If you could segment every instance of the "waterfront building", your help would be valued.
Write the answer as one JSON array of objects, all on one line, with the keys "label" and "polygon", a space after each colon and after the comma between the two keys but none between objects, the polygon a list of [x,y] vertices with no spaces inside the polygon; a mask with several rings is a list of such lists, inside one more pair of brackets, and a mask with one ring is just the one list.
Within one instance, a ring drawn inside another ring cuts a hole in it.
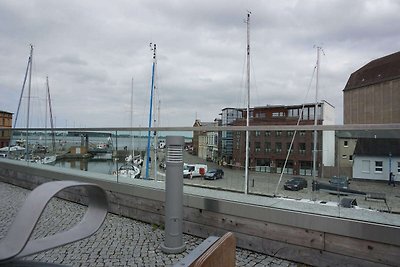
[{"label": "waterfront building", "polygon": [[[13,113],[12,113],[5,111],[0,110],[0,128],[12,128],[12,119]],[[7,146],[9,146],[10,142],[11,135],[11,131],[7,130],[0,130],[0,148]]]},{"label": "waterfront building", "polygon": [[[383,124],[400,123],[400,51],[377,59],[370,62],[351,74],[343,91],[344,106],[343,117],[344,124]],[[353,162],[355,149],[357,145],[357,139],[366,137],[363,133],[353,134],[351,136],[344,134],[338,134],[336,144],[338,151],[337,165],[339,172],[351,177],[353,173],[357,173],[356,177],[364,179],[357,169],[353,169],[353,164],[359,164]],[[371,177],[371,175],[365,175]]]},{"label": "waterfront building", "polygon": [[[326,101],[322,101],[318,106],[317,111],[315,111],[315,104],[295,105],[288,106],[282,105],[255,107],[250,109],[250,126],[294,125],[296,125],[301,115],[300,125],[313,125],[315,116],[317,116],[317,124],[322,125],[334,124],[334,107]],[[287,131],[278,130],[274,131],[257,131],[251,132],[250,139],[249,167],[257,171],[273,173],[281,173],[292,139],[295,134],[295,131]],[[313,163],[313,131],[301,131],[296,133],[284,173],[296,175],[312,175]],[[330,131],[326,131],[322,133],[318,131],[317,156],[317,171],[320,172],[323,167],[333,167],[335,158],[334,143],[334,133]],[[237,167],[242,168],[245,164],[245,131],[237,131],[233,133],[233,165]],[[236,120],[233,125],[241,126],[246,125],[245,119],[241,118]],[[245,111],[243,117],[247,117]]]}]

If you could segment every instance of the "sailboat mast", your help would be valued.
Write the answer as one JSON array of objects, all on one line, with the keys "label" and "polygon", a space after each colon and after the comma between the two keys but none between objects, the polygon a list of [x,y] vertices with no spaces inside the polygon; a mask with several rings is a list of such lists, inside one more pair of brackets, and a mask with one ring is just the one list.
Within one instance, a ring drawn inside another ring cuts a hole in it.
[{"label": "sailboat mast", "polygon": [[150,160],[150,150],[151,130],[152,120],[153,104],[154,84],[154,78],[156,63],[156,44],[150,44],[150,46],[153,51],[153,58],[152,71],[151,88],[150,105],[149,110],[150,108],[149,115],[149,123],[148,136],[147,149],[146,170],[146,174],[145,178],[149,180],[149,170],[150,164],[149,166]]},{"label": "sailboat mast", "polygon": [[[246,126],[249,127],[250,107],[250,16],[251,12],[248,11],[247,16],[246,22],[247,26],[247,53],[246,57],[247,65],[247,95],[246,122]],[[246,153],[245,164],[245,194],[249,193],[248,192],[248,179],[249,157],[249,132],[247,128],[246,133],[246,144],[245,149]]]},{"label": "sailboat mast", "polygon": [[45,126],[44,124],[45,129],[44,140],[45,148],[47,148],[47,126],[48,110],[48,76],[46,76],[46,84],[45,107]]},{"label": "sailboat mast", "polygon": [[132,160],[134,160],[135,153],[134,150],[134,144],[132,128],[133,126],[133,82],[134,80],[132,76],[131,85],[131,89],[130,106],[130,123],[131,131],[130,133],[131,137],[132,155]]},{"label": "sailboat mast", "polygon": [[[321,47],[317,46],[317,62],[316,67],[317,65],[316,74],[316,87],[315,100],[314,121],[314,126],[316,126],[318,121],[317,118],[318,112],[318,99],[319,79],[319,73],[320,65],[319,67],[320,61],[320,53]],[[313,135],[313,182],[315,183],[317,179],[317,142],[318,140],[317,135],[317,131],[318,130],[314,129]],[[313,196],[313,199],[315,199],[315,196]]]},{"label": "sailboat mast", "polygon": [[[24,78],[22,87],[20,96],[18,105],[13,128],[17,128],[16,127],[18,121],[19,113],[23,96],[24,94],[25,85],[27,80],[30,64],[31,56],[29,56],[28,61]],[[11,142],[12,142],[14,131],[11,131],[9,148],[8,149],[7,157],[11,156],[10,155]]]},{"label": "sailboat mast", "polygon": [[[158,132],[156,131],[154,131],[154,176],[155,180],[157,180],[158,166],[157,157],[158,159]],[[155,119],[154,122],[154,126],[159,127],[160,125],[160,120],[159,122],[160,116],[160,100],[158,100],[157,105],[157,110],[156,110],[154,115]],[[159,89],[156,86],[157,90]],[[159,96],[158,93],[157,95]]]},{"label": "sailboat mast", "polygon": [[[50,91],[49,84],[48,76],[46,76],[47,93],[49,109],[50,117],[51,134],[52,138],[52,149],[54,153],[55,151],[55,136],[54,129],[53,118],[52,107]],[[46,105],[46,130],[47,128],[47,103]]]},{"label": "sailboat mast", "polygon": [[29,149],[28,146],[29,142],[28,138],[29,134],[29,126],[30,110],[30,106],[31,88],[32,71],[33,53],[33,46],[34,45],[30,44],[30,58],[29,62],[30,62],[29,68],[28,85],[28,96],[27,115],[26,134],[25,154],[25,159],[27,162],[28,158]]}]

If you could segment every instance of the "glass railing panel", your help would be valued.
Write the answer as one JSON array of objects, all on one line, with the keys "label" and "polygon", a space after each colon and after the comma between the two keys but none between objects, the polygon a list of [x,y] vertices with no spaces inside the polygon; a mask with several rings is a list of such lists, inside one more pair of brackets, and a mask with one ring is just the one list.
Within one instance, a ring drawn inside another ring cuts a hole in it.
[{"label": "glass railing panel", "polygon": [[[286,200],[274,202],[274,207],[284,208],[339,217],[371,221],[380,223],[400,225],[398,195],[396,190],[400,182],[400,130],[383,130],[364,129],[360,130],[343,130],[318,132],[315,178],[313,170],[313,131],[304,131],[294,139],[289,156],[287,154],[291,141],[283,135],[278,138],[265,140],[251,135],[250,146],[249,194],[272,196],[276,199]],[[274,149],[277,143],[279,150]],[[266,153],[258,153],[264,149]]]},{"label": "glass railing panel", "polygon": [[[73,171],[80,171],[90,174],[97,178],[123,183],[134,184],[137,179],[162,182],[166,179],[165,158],[166,150],[165,141],[167,136],[184,136],[185,141],[183,154],[184,166],[183,180],[186,187],[198,187],[237,192],[241,194],[239,201],[246,201],[246,195],[259,196],[273,201],[262,201],[263,205],[279,208],[388,224],[400,225],[400,210],[398,188],[400,184],[400,129],[382,130],[376,127],[345,130],[340,128],[324,131],[318,130],[315,176],[313,158],[313,131],[306,127],[298,129],[254,129],[250,127],[249,166],[247,180],[245,169],[245,129],[231,130],[229,142],[223,142],[222,131],[208,130],[194,132],[191,127],[181,131],[164,130],[150,133],[150,143],[147,128],[119,129],[56,129],[54,135],[43,130],[13,130],[12,141],[12,149],[8,155],[9,159],[26,160],[32,167],[39,163],[39,159],[56,155],[57,161],[44,163]],[[137,173],[123,172],[123,166],[135,165]],[[0,154],[7,156],[8,151],[0,147]]]}]

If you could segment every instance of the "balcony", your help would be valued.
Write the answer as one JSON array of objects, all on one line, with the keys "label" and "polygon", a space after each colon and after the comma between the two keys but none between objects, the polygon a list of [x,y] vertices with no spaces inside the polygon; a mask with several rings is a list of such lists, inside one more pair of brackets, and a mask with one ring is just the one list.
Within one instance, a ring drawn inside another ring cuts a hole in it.
[{"label": "balcony", "polygon": [[[244,165],[245,151],[235,152],[230,160],[221,153],[213,162],[206,161],[206,154],[190,154],[188,150],[184,152],[184,163],[206,164],[208,169],[217,168],[223,169],[225,174],[222,180],[205,180],[200,176],[184,180],[184,192],[187,196],[185,219],[189,229],[199,236],[204,235],[199,229],[206,226],[212,229],[235,229],[242,234],[244,239],[257,237],[259,241],[270,239],[292,251],[326,251],[328,255],[319,255],[316,260],[293,258],[283,252],[282,257],[318,266],[317,260],[324,261],[326,256],[332,264],[337,257],[352,261],[360,259],[374,263],[381,262],[373,255],[369,255],[360,247],[354,248],[355,258],[341,247],[354,241],[372,244],[386,256],[384,263],[391,265],[395,258],[385,252],[385,246],[396,252],[400,246],[398,238],[400,223],[400,207],[394,187],[400,179],[400,154],[395,150],[387,152],[382,144],[378,154],[373,154],[370,147],[359,147],[360,140],[380,139],[384,143],[395,142],[400,136],[400,125],[371,125],[365,126],[349,125],[345,126],[315,126],[323,140],[318,140],[315,171],[312,158],[299,160],[297,153],[289,156],[283,152],[276,158],[269,158],[261,162],[268,162],[268,166],[257,166],[255,159],[249,158],[249,175],[245,178]],[[50,177],[57,179],[74,179],[94,181],[114,190],[119,194],[137,194],[133,197],[156,203],[162,202],[165,174],[164,163],[165,149],[157,144],[168,135],[185,135],[186,146],[191,147],[193,131],[217,132],[223,130],[218,127],[176,127],[172,128],[151,128],[157,131],[157,138],[152,138],[148,150],[147,128],[60,128],[55,130],[54,138],[46,129],[13,129],[13,144],[18,140],[24,149],[0,152],[9,158],[0,158],[0,175],[3,179],[16,180],[21,179],[20,184],[33,184]],[[270,138],[264,132],[283,131],[294,131],[294,135],[280,138],[300,138],[299,131],[308,134],[314,130],[312,126],[264,126],[244,127],[223,127],[224,131],[260,131],[258,138]],[[142,158],[139,176],[122,176],[118,171],[125,163],[130,154],[134,158]],[[308,187],[298,191],[283,190],[283,183],[293,176],[302,176],[308,181]],[[334,176],[347,176],[350,182],[349,187],[352,191],[345,191],[341,188],[313,186],[313,182],[319,185],[330,185],[329,180]],[[156,213],[158,222],[162,221],[160,211],[153,207],[147,209],[142,206],[141,211],[150,223]],[[276,227],[276,232],[257,233],[252,230],[267,222]],[[57,160],[53,165],[41,164],[36,160],[46,155],[57,155]],[[347,141],[346,149],[354,148],[352,160],[342,158],[343,139]],[[356,199],[357,206],[344,207],[340,204],[347,198]],[[228,220],[249,225],[240,229],[230,224]],[[385,200],[367,198],[377,193],[385,195]],[[277,165],[276,161],[285,162],[286,157],[292,162],[290,166]],[[270,148],[264,148],[265,140],[260,140],[260,151]],[[245,142],[243,133],[236,142]],[[394,175],[394,180],[389,181],[390,170]],[[286,233],[284,237],[278,235],[282,230]],[[207,216],[213,217],[216,221],[207,220]],[[125,210],[127,216],[135,213]],[[255,250],[264,250],[263,245]],[[364,229],[357,232],[351,229]]]}]

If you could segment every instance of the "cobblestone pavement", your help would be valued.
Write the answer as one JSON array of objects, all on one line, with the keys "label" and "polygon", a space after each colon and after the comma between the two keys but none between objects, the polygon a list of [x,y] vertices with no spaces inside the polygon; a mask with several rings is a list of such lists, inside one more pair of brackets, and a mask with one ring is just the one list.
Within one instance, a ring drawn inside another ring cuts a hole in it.
[{"label": "cobblestone pavement", "polygon": [[[188,235],[183,235],[187,250],[181,254],[165,254],[161,251],[160,246],[164,239],[164,232],[156,226],[108,213],[104,223],[97,233],[87,239],[25,258],[31,260],[73,266],[170,266],[184,257],[204,240],[203,239]],[[37,238],[56,233],[71,227],[81,219],[85,211],[85,207],[80,205],[54,198],[47,207],[34,231],[32,238]],[[4,183],[0,183],[0,238],[4,237],[15,215],[30,191]],[[278,267],[289,266],[294,267],[298,264],[243,249],[236,249],[236,266],[273,266]]]}]

